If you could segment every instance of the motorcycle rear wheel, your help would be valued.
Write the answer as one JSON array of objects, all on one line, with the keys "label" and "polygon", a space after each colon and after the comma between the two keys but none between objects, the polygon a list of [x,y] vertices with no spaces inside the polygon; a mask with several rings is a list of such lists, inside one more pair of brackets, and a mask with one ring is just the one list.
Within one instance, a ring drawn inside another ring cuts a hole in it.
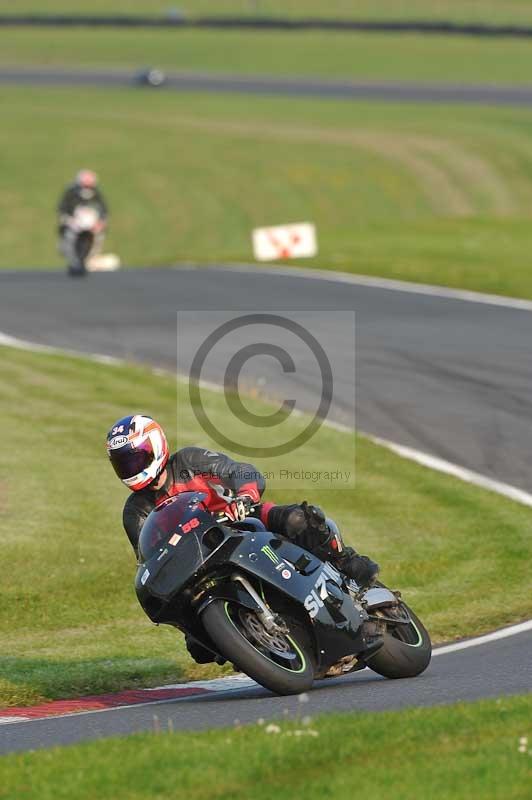
[{"label": "motorcycle rear wheel", "polygon": [[429,633],[416,615],[402,602],[400,606],[402,611],[406,611],[410,617],[411,622],[407,624],[388,625],[384,637],[384,644],[375,654],[366,660],[367,666],[382,676],[392,679],[412,677],[419,675],[427,668],[431,660],[432,647]]},{"label": "motorcycle rear wheel", "polygon": [[291,620],[284,619],[289,629],[289,633],[270,633],[263,625],[259,614],[234,602],[222,600],[216,600],[207,606],[202,615],[202,622],[207,632],[220,653],[237,668],[266,688],[279,695],[299,694],[310,689],[313,683],[315,671],[313,658],[303,630],[298,624]]}]

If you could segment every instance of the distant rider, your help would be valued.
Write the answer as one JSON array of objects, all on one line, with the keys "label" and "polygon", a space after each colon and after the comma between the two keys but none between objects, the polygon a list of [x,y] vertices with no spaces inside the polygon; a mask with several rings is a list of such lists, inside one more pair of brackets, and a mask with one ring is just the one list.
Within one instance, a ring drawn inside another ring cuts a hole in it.
[{"label": "distant rider", "polygon": [[99,252],[107,225],[108,208],[102,193],[98,186],[98,178],[95,172],[87,169],[82,169],[76,175],[73,182],[66,187],[60,199],[58,206],[58,221],[59,249],[68,260],[70,256],[70,243],[68,239],[70,224],[77,208],[81,206],[87,206],[92,208],[97,212],[99,219],[98,227],[93,248],[93,253]]},{"label": "distant rider", "polygon": [[[336,525],[326,518],[321,508],[306,503],[286,505],[260,502],[266,483],[260,472],[251,464],[236,462],[226,455],[197,447],[185,447],[170,456],[166,437],[160,425],[150,417],[138,414],[119,419],[107,434],[107,453],[117,475],[132,492],[125,504],[123,514],[124,528],[137,555],[138,540],[142,526],[149,513],[168,498],[186,491],[204,492],[207,496],[205,503],[211,512],[222,512],[233,522],[243,521],[251,508],[271,532],[285,536],[324,560],[330,561],[349,578],[354,578],[359,585],[366,586],[374,581],[378,573],[378,565],[367,557],[357,554],[353,548],[345,546]],[[188,635],[186,639],[189,652],[200,664],[212,661],[214,656]]]}]

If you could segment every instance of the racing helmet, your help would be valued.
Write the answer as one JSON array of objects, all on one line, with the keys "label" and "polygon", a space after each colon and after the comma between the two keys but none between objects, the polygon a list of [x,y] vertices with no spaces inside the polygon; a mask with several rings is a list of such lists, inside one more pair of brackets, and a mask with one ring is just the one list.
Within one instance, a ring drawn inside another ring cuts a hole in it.
[{"label": "racing helmet", "polygon": [[169,451],[166,437],[162,428],[155,420],[147,415],[137,414],[119,419],[108,433],[106,443],[108,456],[117,475],[128,488],[135,492],[145,488],[159,477],[165,468],[169,457]]},{"label": "racing helmet", "polygon": [[93,189],[97,187],[98,179],[96,173],[91,170],[85,169],[81,169],[77,174],[75,178],[75,184],[82,188],[88,188]]}]

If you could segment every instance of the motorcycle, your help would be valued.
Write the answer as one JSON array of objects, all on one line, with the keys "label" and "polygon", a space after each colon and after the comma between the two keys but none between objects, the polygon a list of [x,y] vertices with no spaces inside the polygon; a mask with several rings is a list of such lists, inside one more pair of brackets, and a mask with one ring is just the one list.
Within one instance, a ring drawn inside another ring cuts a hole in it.
[{"label": "motorcycle", "polygon": [[69,274],[73,276],[81,276],[87,273],[87,261],[100,247],[103,236],[102,232],[106,224],[101,218],[98,210],[89,205],[79,205],[75,209],[73,214],[65,220],[65,227],[61,242],[61,249],[67,261]]},{"label": "motorcycle", "polygon": [[153,623],[171,625],[192,636],[222,663],[226,660],[273,693],[285,695],[308,691],[316,679],[338,676],[368,667],[388,679],[417,676],[428,667],[431,657],[431,641],[426,628],[399,595],[380,584],[365,589],[343,575],[330,563],[324,561],[285,538],[268,531],[260,520],[249,515],[244,522],[232,523],[223,515],[216,515],[207,510],[203,493],[187,492],[167,500],[151,512],[145,521],[139,539],[139,565],[134,584],[140,605]]}]

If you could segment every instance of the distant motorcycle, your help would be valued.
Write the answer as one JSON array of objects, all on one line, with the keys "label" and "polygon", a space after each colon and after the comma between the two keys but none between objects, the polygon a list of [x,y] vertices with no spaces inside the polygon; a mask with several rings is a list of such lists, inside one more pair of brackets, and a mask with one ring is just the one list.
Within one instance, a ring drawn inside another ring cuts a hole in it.
[{"label": "distant motorcycle", "polygon": [[89,205],[78,205],[72,215],[64,220],[64,228],[61,243],[61,250],[67,261],[67,269],[69,274],[73,276],[81,276],[86,274],[88,260],[98,252],[102,244],[106,222],[100,215],[97,209]]},{"label": "distant motorcycle", "polygon": [[227,525],[227,517],[212,514],[204,504],[205,494],[188,492],[169,499],[151,512],[144,523],[139,540],[139,565],[135,585],[138,601],[153,623],[169,624],[191,635],[221,661],[226,660],[272,692],[283,695],[305,692],[316,679],[342,675],[367,667],[388,678],[413,677],[426,670],[431,658],[431,638],[422,623],[402,600],[399,592],[393,592],[380,584],[365,590],[339,572],[335,567],[279,535],[267,531],[261,521],[251,516],[246,521]]}]

